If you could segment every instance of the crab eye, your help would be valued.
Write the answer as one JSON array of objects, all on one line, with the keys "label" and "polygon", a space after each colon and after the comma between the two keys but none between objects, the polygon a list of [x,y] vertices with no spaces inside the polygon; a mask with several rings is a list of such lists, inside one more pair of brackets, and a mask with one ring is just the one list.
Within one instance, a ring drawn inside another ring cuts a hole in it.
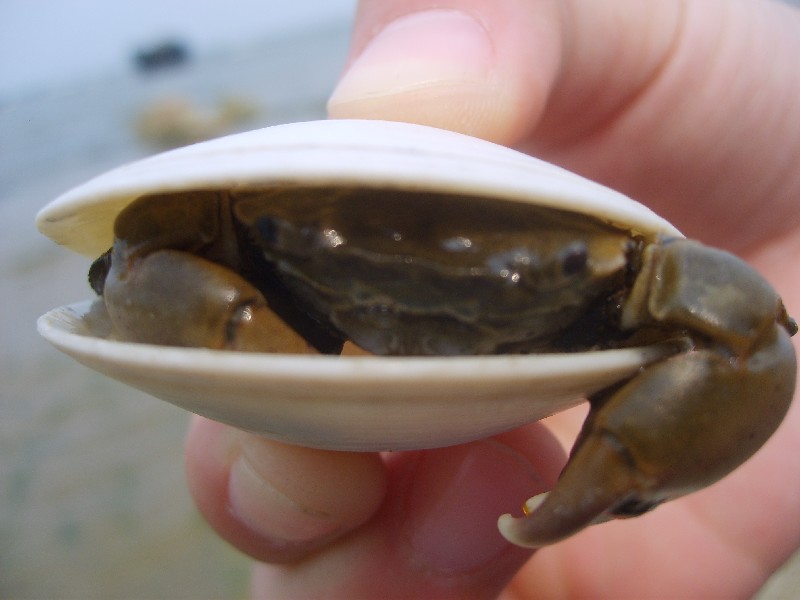
[{"label": "crab eye", "polygon": [[582,273],[586,268],[588,260],[588,252],[586,244],[582,242],[575,242],[568,247],[562,254],[561,260],[562,272],[565,276],[572,276]]},{"label": "crab eye", "polygon": [[99,295],[103,295],[104,287],[106,278],[111,268],[111,256],[112,250],[110,249],[92,263],[89,272],[88,277],[91,288]]},{"label": "crab eye", "polygon": [[278,240],[278,225],[275,218],[270,216],[260,217],[256,223],[256,227],[262,241],[271,245],[275,244]]}]

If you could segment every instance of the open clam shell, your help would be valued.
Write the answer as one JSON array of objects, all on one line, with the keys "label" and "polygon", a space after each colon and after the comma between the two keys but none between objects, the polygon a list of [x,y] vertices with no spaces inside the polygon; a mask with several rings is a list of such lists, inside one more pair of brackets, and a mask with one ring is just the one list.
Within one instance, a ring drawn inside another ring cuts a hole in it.
[{"label": "open clam shell", "polygon": [[[627,376],[671,350],[662,346],[570,354],[423,358],[347,357],[255,354],[147,345],[114,340],[101,304],[88,302],[52,310],[38,320],[41,334],[61,350],[94,369],[196,413],[281,440],[315,447],[356,450],[395,450],[442,446],[487,436],[543,417],[578,403],[582,397]],[[37,221],[41,232],[71,249],[95,258],[111,245],[114,218],[126,204],[146,193],[204,188],[237,188],[315,184],[437,191],[491,197],[498,201],[534,203],[593,215],[646,238],[681,235],[672,225],[627,197],[554,166],[497,145],[461,135],[414,125],[368,121],[320,121],[274,127],[226,137],[161,154],[108,172],[62,195],[41,211]]]}]

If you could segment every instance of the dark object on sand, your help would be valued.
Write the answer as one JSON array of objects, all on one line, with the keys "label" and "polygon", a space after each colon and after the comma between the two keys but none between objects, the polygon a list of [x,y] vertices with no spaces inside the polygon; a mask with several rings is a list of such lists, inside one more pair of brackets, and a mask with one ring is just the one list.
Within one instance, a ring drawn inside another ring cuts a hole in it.
[{"label": "dark object on sand", "polygon": [[150,72],[160,70],[164,68],[177,66],[185,64],[190,58],[188,47],[182,42],[175,40],[168,40],[143,49],[138,50],[135,54],[134,58],[137,69],[142,72]]}]

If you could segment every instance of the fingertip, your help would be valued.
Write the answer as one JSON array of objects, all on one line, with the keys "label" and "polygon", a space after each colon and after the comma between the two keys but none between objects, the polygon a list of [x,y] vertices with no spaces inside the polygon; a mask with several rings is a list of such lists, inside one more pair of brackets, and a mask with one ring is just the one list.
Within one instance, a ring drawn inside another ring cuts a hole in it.
[{"label": "fingertip", "polygon": [[256,534],[292,545],[305,544],[320,539],[329,539],[359,526],[375,512],[383,499],[386,487],[385,475],[379,458],[374,454],[337,452],[305,448],[243,434],[239,438],[240,454],[232,464],[228,486],[228,496],[233,514]]},{"label": "fingertip", "polygon": [[189,489],[199,510],[213,525],[221,520],[221,513],[225,512],[224,501],[219,500],[226,497],[226,486],[230,466],[239,452],[235,440],[235,430],[223,424],[193,415],[187,434],[184,448],[186,477]]},{"label": "fingertip", "polygon": [[377,455],[325,451],[299,447],[261,438],[208,420],[195,418],[187,436],[186,459],[189,486],[198,508],[214,529],[233,545],[257,559],[272,562],[283,562],[295,560],[330,543],[368,520],[381,504],[387,486],[381,461]]},{"label": "fingertip", "polygon": [[[515,3],[492,3],[477,1],[464,9],[416,7],[416,12],[396,15],[386,6],[382,12],[372,10],[368,18],[359,19],[357,27],[373,31],[368,42],[361,47],[343,75],[328,104],[329,115],[334,118],[365,118],[407,121],[449,129],[506,144],[516,141],[533,126],[543,108],[555,75],[557,58],[556,28],[552,26],[550,11],[526,7],[523,13]],[[520,12],[531,22],[519,24]]]}]

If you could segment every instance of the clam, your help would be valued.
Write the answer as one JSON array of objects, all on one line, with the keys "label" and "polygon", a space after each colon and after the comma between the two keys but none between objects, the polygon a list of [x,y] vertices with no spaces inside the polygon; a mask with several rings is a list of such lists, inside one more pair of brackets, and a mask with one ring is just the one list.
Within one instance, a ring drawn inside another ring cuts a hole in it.
[{"label": "clam", "polygon": [[370,121],[320,121],[279,126],[226,137],[165,153],[112,170],[58,197],[38,214],[38,228],[57,243],[96,259],[89,278],[99,298],[52,310],[39,319],[39,331],[52,344],[89,367],[191,411],[272,438],[317,448],[364,451],[403,450],[451,445],[492,435],[550,415],[589,398],[593,409],[555,491],[537,500],[534,512],[522,519],[501,517],[500,531],[515,543],[534,546],[551,543],[603,518],[632,516],[719,479],[749,457],[770,436],[785,414],[794,389],[795,359],[789,338],[797,329],[772,288],[745,263],[726,253],[685,239],[670,223],[623,195],[557,167],[485,141],[416,125]]}]

